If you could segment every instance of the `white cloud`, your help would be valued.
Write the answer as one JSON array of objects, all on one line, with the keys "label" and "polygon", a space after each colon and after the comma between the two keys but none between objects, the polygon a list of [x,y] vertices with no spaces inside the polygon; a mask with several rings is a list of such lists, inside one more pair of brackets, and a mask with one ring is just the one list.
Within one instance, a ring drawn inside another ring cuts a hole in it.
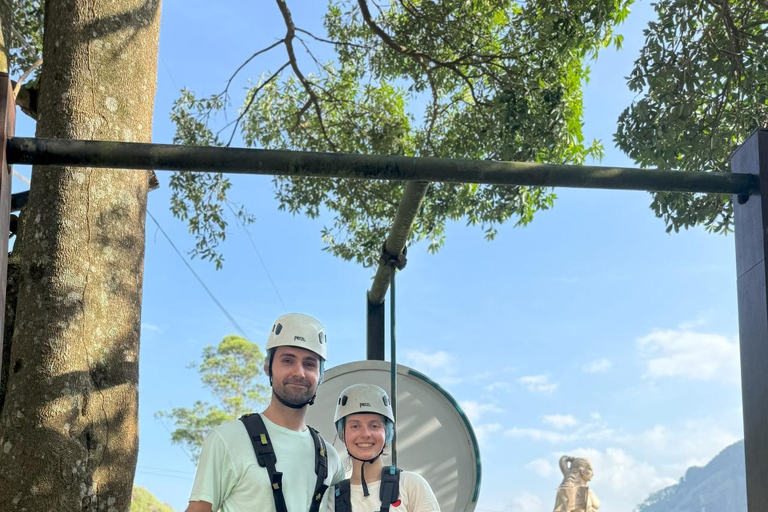
[{"label": "white cloud", "polygon": [[551,430],[531,428],[514,427],[503,432],[507,437],[516,438],[527,438],[536,441],[544,441],[554,444],[579,441],[581,440],[602,441],[614,441],[618,436],[615,430],[603,426],[593,425],[586,425],[578,429],[567,432],[562,432]]},{"label": "white cloud", "polygon": [[562,277],[554,278],[553,280],[558,283],[569,284],[580,282],[583,279],[580,277],[572,276],[570,277]]},{"label": "white cloud", "polygon": [[681,322],[678,326],[678,329],[683,330],[690,330],[695,328],[704,326],[704,325],[708,324],[708,319],[702,316],[694,320]]},{"label": "white cloud", "polygon": [[608,371],[612,366],[612,362],[606,358],[602,358],[587,363],[582,366],[582,370],[586,373],[603,373]]},{"label": "white cloud", "polygon": [[492,392],[499,391],[508,392],[512,390],[512,386],[509,382],[503,381],[497,381],[483,387],[484,391]]},{"label": "white cloud", "polygon": [[162,332],[162,329],[158,326],[152,324],[146,323],[141,323],[141,330],[144,331]]},{"label": "white cloud", "polygon": [[505,411],[494,404],[486,403],[482,404],[475,401],[460,401],[460,406],[469,419],[473,424],[479,421],[482,415],[489,412],[496,413],[504,412]]},{"label": "white cloud", "polygon": [[[604,420],[587,423],[562,431],[544,429],[513,427],[502,434],[508,438],[549,443],[556,449],[545,458],[538,458],[525,465],[526,469],[552,481],[552,489],[556,487],[560,476],[557,462],[562,455],[585,457],[592,462],[595,473],[593,488],[606,510],[632,510],[653,492],[677,482],[689,466],[703,466],[727,446],[738,440],[741,434],[738,416],[733,410],[723,411],[719,418],[701,417],[667,425],[659,424],[647,429],[630,432],[612,429]],[[554,489],[550,498],[554,499]]]},{"label": "white cloud", "polygon": [[645,377],[653,379],[668,377],[681,377],[694,380],[719,380],[738,384],[740,378],[739,351],[738,343],[719,335],[677,330],[658,330],[636,341],[640,356],[645,359],[646,367]]},{"label": "white cloud", "polygon": [[504,432],[506,436],[514,438],[528,438],[535,441],[546,441],[552,443],[559,443],[576,440],[575,434],[567,434],[549,430],[530,428],[513,427]]},{"label": "white cloud", "polygon": [[705,465],[724,448],[737,441],[740,437],[740,433],[723,427],[720,422],[709,418],[702,418],[695,420],[689,420],[672,427],[660,424],[643,431],[629,441],[651,457],[664,463],[672,463],[681,474],[689,467],[695,465]]},{"label": "white cloud", "polygon": [[488,442],[490,435],[497,432],[501,432],[502,426],[498,423],[488,423],[486,424],[473,425],[473,430],[478,441],[482,445]]},{"label": "white cloud", "polygon": [[542,418],[544,422],[558,429],[576,426],[578,424],[578,420],[571,415],[553,414],[555,415],[546,415]]},{"label": "white cloud", "polygon": [[632,510],[652,492],[673,484],[677,481],[676,477],[660,474],[659,469],[645,462],[637,460],[621,448],[608,448],[603,451],[582,448],[573,450],[569,455],[586,458],[590,460],[594,469],[595,476],[591,487],[602,503],[601,509],[612,510]]},{"label": "white cloud", "polygon": [[549,477],[556,473],[556,467],[546,459],[540,458],[532,461],[525,465],[525,468],[530,470],[539,475],[543,477]]},{"label": "white cloud", "polygon": [[429,352],[417,350],[410,350],[405,353],[405,359],[408,364],[418,370],[422,370],[452,374],[456,369],[456,359],[454,355],[444,351]]},{"label": "white cloud", "polygon": [[557,388],[559,383],[550,382],[548,376],[544,375],[537,375],[535,376],[525,376],[518,379],[518,382],[528,389],[530,391],[546,393],[553,393]]},{"label": "white cloud", "polygon": [[532,493],[524,492],[512,498],[512,499],[505,509],[505,512],[544,512],[545,509],[540,498]]}]

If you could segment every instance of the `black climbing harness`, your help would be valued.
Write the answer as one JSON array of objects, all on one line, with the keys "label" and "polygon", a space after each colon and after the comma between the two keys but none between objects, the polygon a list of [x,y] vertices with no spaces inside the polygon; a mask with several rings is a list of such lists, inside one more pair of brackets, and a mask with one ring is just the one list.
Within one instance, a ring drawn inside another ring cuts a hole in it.
[{"label": "black climbing harness", "polygon": [[[399,497],[399,485],[401,469],[394,466],[387,466],[382,469],[379,495],[381,502],[381,506],[378,512],[388,512],[392,504],[398,501]],[[350,485],[350,480],[346,479],[339,483],[335,487],[335,512],[352,512]]]},{"label": "black climbing harness", "polygon": [[[285,500],[282,489],[282,473],[276,470],[277,458],[266,427],[259,413],[252,413],[239,418],[244,424],[252,443],[259,465],[267,470],[272,489],[276,512],[287,512]],[[308,426],[314,443],[315,451],[315,471],[317,479],[309,512],[318,512],[324,494],[328,487],[324,482],[328,474],[327,452],[325,443],[316,430]]]}]

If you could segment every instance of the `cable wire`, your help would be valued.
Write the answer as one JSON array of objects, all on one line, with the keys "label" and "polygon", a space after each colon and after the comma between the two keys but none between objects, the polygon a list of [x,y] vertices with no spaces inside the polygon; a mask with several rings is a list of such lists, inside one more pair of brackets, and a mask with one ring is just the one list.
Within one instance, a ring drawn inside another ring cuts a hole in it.
[{"label": "cable wire", "polygon": [[271,285],[281,304],[284,311],[289,311],[271,276],[265,263],[250,233],[245,224],[237,215],[229,203],[226,204],[237,220],[242,229],[244,230],[265,272]]},{"label": "cable wire", "polygon": [[167,240],[171,246],[210,297],[241,335],[247,339],[251,339],[247,335],[245,330],[239,325],[233,317],[216,297],[192,267],[157,221],[147,208],[147,214],[153,221],[159,230]]}]

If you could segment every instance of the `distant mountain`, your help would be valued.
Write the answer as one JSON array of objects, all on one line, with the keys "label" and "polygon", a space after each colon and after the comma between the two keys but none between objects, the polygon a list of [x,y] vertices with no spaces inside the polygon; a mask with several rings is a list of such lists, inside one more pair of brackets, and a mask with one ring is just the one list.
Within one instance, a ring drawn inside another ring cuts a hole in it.
[{"label": "distant mountain", "polygon": [[690,467],[679,483],[651,494],[645,502],[636,508],[637,512],[747,512],[744,448],[742,440],[725,449],[704,467]]},{"label": "distant mountain", "polygon": [[130,512],[176,512],[170,505],[162,503],[151,493],[148,490],[141,487],[134,487],[132,493],[132,498]]}]

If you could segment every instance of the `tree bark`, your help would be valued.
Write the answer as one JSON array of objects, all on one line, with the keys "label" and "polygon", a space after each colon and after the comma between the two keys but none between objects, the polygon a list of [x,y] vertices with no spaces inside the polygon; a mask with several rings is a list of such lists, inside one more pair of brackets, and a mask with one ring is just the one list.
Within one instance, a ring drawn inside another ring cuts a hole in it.
[{"label": "tree bark", "polygon": [[[3,511],[56,512],[92,511],[128,512],[138,448],[138,361],[148,172],[51,166],[34,168],[29,200],[23,215],[23,236],[14,250],[19,252],[18,297],[12,341],[8,387],[0,417],[0,505]],[[41,74],[37,137],[149,142],[155,90],[161,0],[46,0],[45,9],[44,67]]]}]

